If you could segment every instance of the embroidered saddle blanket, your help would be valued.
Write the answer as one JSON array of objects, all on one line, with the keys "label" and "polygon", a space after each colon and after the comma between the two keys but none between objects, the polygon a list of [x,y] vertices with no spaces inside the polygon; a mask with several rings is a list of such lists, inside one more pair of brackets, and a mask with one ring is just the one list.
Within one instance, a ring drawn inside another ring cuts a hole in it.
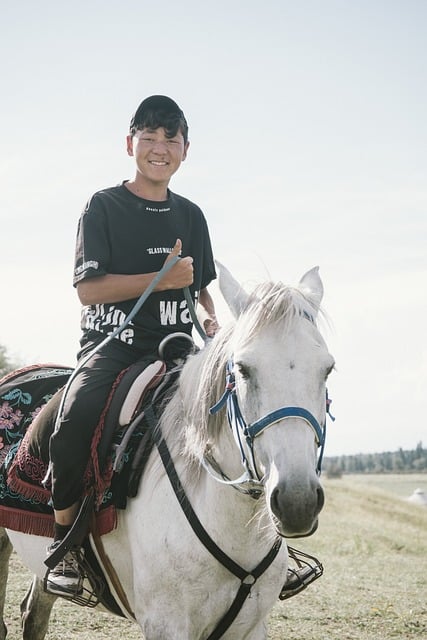
[{"label": "embroidered saddle blanket", "polygon": [[[74,369],[57,365],[32,365],[14,372],[0,380],[0,526],[37,535],[53,537],[54,522],[49,481],[44,485],[49,463],[49,441],[54,422],[51,415],[56,415],[64,387]],[[142,361],[121,372],[116,381],[96,429],[92,444],[91,454],[84,481],[86,491],[94,487],[96,498],[96,524],[99,535],[103,535],[115,528],[117,520],[116,508],[126,508],[127,497],[134,494],[128,491],[130,479],[138,483],[143,471],[143,465],[132,469],[132,462],[147,430],[144,424],[142,406],[151,390],[155,388],[164,377],[166,366],[162,361],[150,362]],[[117,447],[120,452],[120,464],[114,471],[115,453]],[[150,450],[149,446],[145,456],[139,452],[139,459],[146,459]]]}]

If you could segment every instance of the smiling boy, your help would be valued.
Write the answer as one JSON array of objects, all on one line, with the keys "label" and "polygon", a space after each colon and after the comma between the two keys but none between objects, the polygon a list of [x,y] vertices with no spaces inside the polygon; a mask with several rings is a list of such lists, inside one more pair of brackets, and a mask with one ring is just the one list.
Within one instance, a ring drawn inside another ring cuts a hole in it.
[{"label": "smiling boy", "polygon": [[[156,95],[145,99],[139,106],[131,121],[129,134],[126,139],[127,154],[135,161],[135,177],[119,185],[95,193],[89,201],[79,221],[77,237],[74,282],[82,307],[80,360],[91,352],[109,335],[119,327],[165,263],[174,255],[182,257],[166,274],[130,323],[88,361],[75,377],[67,393],[59,428],[51,438],[52,493],[55,516],[55,539],[50,551],[60,544],[71,528],[79,507],[92,436],[117,375],[136,361],[144,359],[157,359],[158,344],[171,333],[183,332],[191,336],[192,322],[182,288],[189,286],[193,301],[201,304],[207,315],[205,326],[208,335],[213,335],[217,329],[214,305],[206,286],[216,277],[208,228],[202,212],[195,204],[169,190],[169,181],[187,156],[189,147],[187,122],[181,109],[173,100],[165,96]],[[47,590],[59,595],[80,593],[82,586],[82,577],[73,551],[68,553],[63,561],[48,574]]]}]

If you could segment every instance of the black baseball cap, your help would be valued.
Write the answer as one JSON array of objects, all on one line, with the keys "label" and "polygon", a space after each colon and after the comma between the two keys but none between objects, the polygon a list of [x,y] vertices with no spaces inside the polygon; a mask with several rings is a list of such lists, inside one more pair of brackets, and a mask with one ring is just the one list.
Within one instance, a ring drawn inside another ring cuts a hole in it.
[{"label": "black baseball cap", "polygon": [[163,95],[153,95],[143,100],[137,109],[130,122],[130,131],[132,134],[136,131],[146,127],[154,129],[162,126],[173,137],[180,129],[186,143],[188,136],[188,125],[183,112],[175,101],[168,97]]}]

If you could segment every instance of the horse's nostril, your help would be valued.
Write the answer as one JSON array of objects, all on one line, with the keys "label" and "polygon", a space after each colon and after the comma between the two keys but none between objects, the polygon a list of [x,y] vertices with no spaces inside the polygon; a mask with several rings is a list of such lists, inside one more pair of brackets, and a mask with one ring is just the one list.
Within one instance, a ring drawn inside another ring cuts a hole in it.
[{"label": "horse's nostril", "polygon": [[324,492],[321,486],[317,489],[318,507],[319,511],[323,508],[324,504],[324,500],[325,500],[324,496]]},{"label": "horse's nostril", "polygon": [[281,511],[279,503],[279,496],[280,492],[278,488],[276,487],[272,492],[270,500],[271,509],[276,516],[280,516],[280,511]]}]

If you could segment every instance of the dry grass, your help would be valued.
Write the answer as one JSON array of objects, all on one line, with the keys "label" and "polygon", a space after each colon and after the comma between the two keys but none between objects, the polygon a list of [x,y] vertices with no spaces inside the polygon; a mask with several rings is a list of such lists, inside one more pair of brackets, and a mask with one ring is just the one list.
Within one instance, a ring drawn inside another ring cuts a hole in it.
[{"label": "dry grass", "polygon": [[[371,477],[349,476],[339,480],[324,480],[327,500],[318,532],[309,539],[298,541],[294,545],[318,556],[326,567],[324,576],[299,596],[277,604],[270,617],[269,640],[426,640],[427,634],[427,509],[409,504],[401,499],[419,486],[427,490],[427,475],[421,476],[375,476]],[[121,619],[72,606],[65,602],[56,602],[53,612],[47,640],[110,640],[114,637],[124,637],[128,640],[142,640],[137,626]],[[19,603],[28,584],[29,576],[14,555],[9,583],[6,616],[10,634],[7,640],[21,640],[19,616]]]},{"label": "dry grass", "polygon": [[[352,476],[341,480],[325,481],[327,502],[318,532],[299,546],[320,557],[325,567],[325,576],[299,596],[276,606],[271,617],[270,638],[276,640],[390,640],[427,639],[427,509],[409,504],[401,499],[407,496],[418,486],[426,487],[427,476],[416,478],[389,476],[371,477],[369,483],[365,477]],[[417,484],[408,491],[402,489],[395,498],[394,490],[398,483],[402,488],[408,482]],[[393,492],[386,490],[393,486]]]}]

